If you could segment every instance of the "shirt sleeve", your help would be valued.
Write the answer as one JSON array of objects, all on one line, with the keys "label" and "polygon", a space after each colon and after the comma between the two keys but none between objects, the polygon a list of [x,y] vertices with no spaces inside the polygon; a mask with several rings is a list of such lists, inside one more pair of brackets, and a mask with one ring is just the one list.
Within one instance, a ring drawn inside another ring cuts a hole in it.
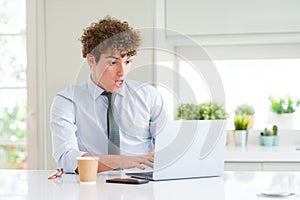
[{"label": "shirt sleeve", "polygon": [[70,173],[74,173],[77,166],[77,162],[76,158],[81,156],[87,152],[79,151],[78,146],[77,140],[76,133],[77,128],[75,122],[75,112],[76,108],[72,100],[60,95],[55,96],[51,107],[50,122],[50,126],[52,134],[53,156],[56,162],[57,162],[58,168],[63,168],[64,172]]},{"label": "shirt sleeve", "polygon": [[167,107],[164,102],[162,97],[159,92],[155,89],[156,90],[152,92],[152,105],[150,123],[150,131],[153,138],[153,143],[155,143],[155,138],[156,136],[161,130],[169,119],[167,108]]}]

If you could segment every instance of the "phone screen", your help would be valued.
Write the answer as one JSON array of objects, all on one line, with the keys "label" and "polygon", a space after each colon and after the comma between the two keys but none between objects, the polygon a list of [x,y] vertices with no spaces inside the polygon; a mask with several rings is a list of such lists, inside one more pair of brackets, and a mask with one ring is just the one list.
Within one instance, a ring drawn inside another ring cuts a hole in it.
[{"label": "phone screen", "polygon": [[109,183],[115,183],[130,184],[144,184],[149,182],[149,180],[143,179],[126,178],[113,178],[111,179],[107,179],[106,182]]}]

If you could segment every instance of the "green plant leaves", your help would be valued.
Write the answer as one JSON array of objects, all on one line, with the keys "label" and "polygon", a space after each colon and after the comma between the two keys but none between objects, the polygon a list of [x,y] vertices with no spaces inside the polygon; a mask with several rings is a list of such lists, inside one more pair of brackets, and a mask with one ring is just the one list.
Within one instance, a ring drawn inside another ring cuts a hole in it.
[{"label": "green plant leaves", "polygon": [[223,119],[227,119],[228,115],[226,111],[222,105],[218,103],[214,102],[206,102],[198,105],[196,104],[180,104],[177,110],[177,118],[181,119],[190,120],[206,120]]},{"label": "green plant leaves", "polygon": [[248,115],[242,114],[244,115],[236,115],[234,121],[235,130],[248,130],[248,127],[252,119],[252,117]]},{"label": "green plant leaves", "polygon": [[245,115],[243,114],[253,116],[255,113],[254,108],[251,106],[247,104],[244,104],[240,105],[236,108],[234,112],[235,112],[235,115]]},{"label": "green plant leaves", "polygon": [[294,101],[291,97],[281,98],[277,99],[271,96],[269,99],[270,99],[271,105],[271,111],[278,114],[287,113],[293,113],[297,110],[296,109],[300,104],[300,100],[298,100]]},{"label": "green plant leaves", "polygon": [[26,109],[24,105],[18,106],[20,105],[17,105],[12,108],[3,108],[0,113],[0,135],[6,134],[10,136],[15,136],[19,139],[23,139],[25,137],[26,127]]}]

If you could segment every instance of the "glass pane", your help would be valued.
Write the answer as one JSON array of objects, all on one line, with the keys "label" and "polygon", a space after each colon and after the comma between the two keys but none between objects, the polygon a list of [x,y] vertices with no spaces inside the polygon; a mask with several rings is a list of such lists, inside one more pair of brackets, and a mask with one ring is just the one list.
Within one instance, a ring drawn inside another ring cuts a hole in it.
[{"label": "glass pane", "polygon": [[24,145],[20,144],[9,144],[11,145],[4,144],[0,144],[0,169],[27,169],[27,165],[26,161],[27,157],[27,148],[25,144]]},{"label": "glass pane", "polygon": [[23,32],[25,31],[26,21],[26,0],[0,0],[0,34],[14,34],[18,33]]},{"label": "glass pane", "polygon": [[26,115],[27,99],[26,76],[26,0],[0,0],[0,168],[7,168],[22,169],[27,168],[26,163],[27,154],[26,131]]},{"label": "glass pane", "polygon": [[0,98],[0,138],[5,140],[8,141],[14,141],[21,140],[25,138],[26,123],[26,90],[17,89],[11,90],[13,89],[4,89],[0,90],[0,96],[4,98]]},{"label": "glass pane", "polygon": [[[276,98],[289,96],[293,99],[300,99],[299,87],[300,83],[299,75],[300,73],[300,59],[260,59],[254,60],[215,60],[214,62],[221,77],[225,92],[226,104],[226,109],[229,114],[227,129],[234,129],[234,110],[241,104],[247,104],[253,106],[255,113],[254,129],[262,129],[266,127],[270,121],[270,102],[269,97],[273,96]],[[198,103],[204,102],[206,98],[209,99],[209,94],[206,86],[203,82],[203,78],[196,73],[190,65],[189,63],[182,61],[179,64],[180,72],[182,75],[192,87],[197,98]],[[300,111],[298,110],[295,114],[295,119],[299,121],[300,117]],[[293,124],[293,129],[300,129],[300,123]]]},{"label": "glass pane", "polygon": [[26,51],[25,36],[0,36],[0,88],[3,87],[25,87],[26,85]]},{"label": "glass pane", "polygon": [[22,169],[26,168],[27,149],[26,146],[26,89],[19,90],[5,89],[1,89],[0,92],[1,99],[0,100],[0,168],[13,168]]},{"label": "glass pane", "polygon": [[[299,69],[300,59],[271,59],[269,60],[221,60],[215,61],[215,63],[222,79],[225,91],[226,99],[226,107],[230,114],[228,128],[233,130],[234,109],[239,105],[246,103],[254,107],[255,111],[255,119],[254,128],[259,129],[263,129],[269,123],[270,105],[269,96],[280,97],[290,96],[294,99],[300,99],[299,88],[300,82],[299,78],[300,68]],[[300,128],[297,123],[293,128]]]},{"label": "glass pane", "polygon": [[[179,64],[179,72],[180,74],[185,80],[191,88],[196,99],[196,102],[190,101],[190,99],[188,99],[188,101],[182,103],[203,103],[211,100],[211,92],[202,73],[198,71],[197,72],[197,68],[186,61],[180,61]],[[179,88],[182,94],[185,90],[185,88]]]}]

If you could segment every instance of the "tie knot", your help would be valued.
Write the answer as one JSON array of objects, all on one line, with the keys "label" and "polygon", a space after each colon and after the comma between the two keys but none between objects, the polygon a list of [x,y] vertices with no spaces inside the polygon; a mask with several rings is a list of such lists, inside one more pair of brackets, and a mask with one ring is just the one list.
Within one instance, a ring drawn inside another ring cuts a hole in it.
[{"label": "tie knot", "polygon": [[106,96],[111,96],[113,94],[110,92],[104,91],[100,94]]}]

